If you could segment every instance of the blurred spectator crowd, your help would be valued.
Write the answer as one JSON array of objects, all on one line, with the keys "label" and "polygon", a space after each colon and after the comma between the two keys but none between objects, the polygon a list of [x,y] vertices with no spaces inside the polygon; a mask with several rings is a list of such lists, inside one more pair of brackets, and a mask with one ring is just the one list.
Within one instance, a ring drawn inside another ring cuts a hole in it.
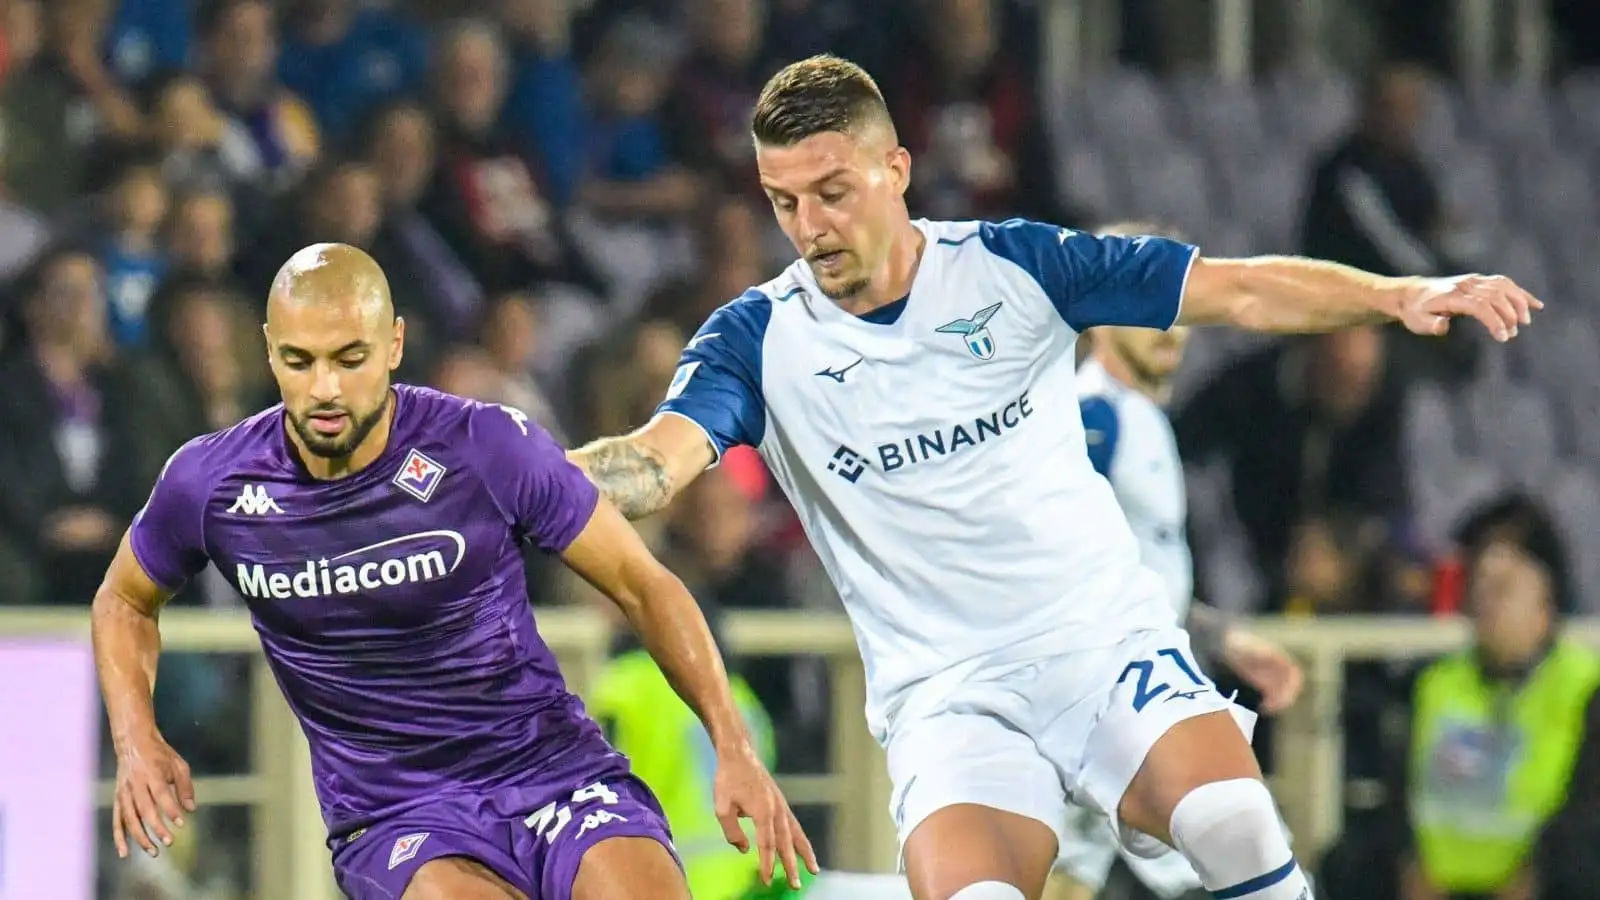
[{"label": "blurred spectator crowd", "polygon": [[[747,117],[763,79],[784,62],[826,50],[858,60],[879,78],[915,162],[913,213],[948,218],[1027,216],[1078,226],[1136,215],[1178,224],[1214,256],[1300,250],[1392,274],[1506,270],[1546,298],[1552,311],[1510,350],[1465,333],[1427,342],[1376,329],[1276,343],[1216,332],[1196,336],[1174,411],[1194,495],[1194,535],[1204,594],[1232,610],[1310,614],[1454,611],[1463,593],[1450,535],[1464,511],[1512,486],[1546,497],[1572,543],[1600,530],[1600,284],[1591,258],[1600,235],[1593,165],[1600,142],[1600,78],[1578,70],[1555,85],[1452,86],[1422,69],[1390,65],[1359,84],[1336,73],[1283,74],[1245,86],[1128,66],[1077,85],[1041,84],[1036,3],[995,0],[526,0],[0,0],[0,579],[3,605],[83,605],[168,455],[192,435],[227,426],[274,400],[258,330],[268,281],[288,254],[313,241],[342,241],[367,249],[385,268],[409,338],[401,379],[522,408],[570,444],[630,429],[652,413],[687,335],[719,304],[770,277],[792,258],[756,184]],[[753,454],[732,454],[645,533],[711,611],[834,605],[791,514]],[[175,742],[203,772],[242,766],[240,672],[224,660],[163,663],[161,702]],[[747,664],[745,673],[775,719],[782,769],[807,771],[823,764],[827,715],[821,669],[801,659]],[[535,559],[528,578],[536,603],[584,602],[584,590]],[[1600,555],[1578,553],[1568,610],[1600,605]],[[238,600],[212,571],[176,602],[225,606]],[[1380,746],[1376,713],[1348,723],[1362,745]],[[1361,677],[1388,698],[1390,674],[1373,670]]]}]

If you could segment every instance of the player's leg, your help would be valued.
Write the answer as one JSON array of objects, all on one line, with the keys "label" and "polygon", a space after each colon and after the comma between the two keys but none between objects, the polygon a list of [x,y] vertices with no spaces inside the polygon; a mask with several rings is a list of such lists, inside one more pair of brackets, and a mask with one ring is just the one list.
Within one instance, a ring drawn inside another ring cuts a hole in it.
[{"label": "player's leg", "polygon": [[691,900],[686,879],[676,860],[657,839],[644,837],[618,837],[604,840],[587,849],[583,854],[572,889],[571,900]]},{"label": "player's leg", "polygon": [[483,864],[467,857],[438,857],[421,866],[413,876],[400,900],[528,900],[527,896],[515,888]]},{"label": "player's leg", "polygon": [[1151,748],[1119,806],[1119,815],[1126,826],[1159,838],[1179,850],[1192,864],[1204,885],[1214,896],[1255,900],[1299,900],[1310,897],[1309,885],[1290,849],[1275,804],[1261,776],[1255,757],[1233,717],[1227,712],[1212,712],[1176,723]]},{"label": "player's leg", "polygon": [[1042,895],[1055,853],[1056,837],[1049,827],[1035,819],[977,804],[958,804],[938,809],[919,824],[906,841],[904,852],[908,879],[915,900],[1034,900]]},{"label": "player's leg", "polygon": [[[1060,776],[1027,735],[997,716],[974,712],[942,712],[898,725],[887,743],[889,770],[895,789],[892,802],[907,877],[915,900],[1038,900],[1054,860],[1066,808]],[[962,705],[982,710],[984,703]]]},{"label": "player's leg", "polygon": [[659,803],[643,782],[623,771],[613,776],[578,787],[567,796],[523,818],[518,850],[529,858],[541,900],[686,900],[690,897],[685,876],[672,848],[670,832]]},{"label": "player's leg", "polygon": [[1140,634],[1125,643],[1120,672],[1105,707],[1088,736],[1078,774],[1078,791],[1104,810],[1115,811],[1123,845],[1138,856],[1151,857],[1163,851],[1160,841],[1176,848],[1191,863],[1205,888],[1223,900],[1308,900],[1310,886],[1293,857],[1274,802],[1263,781],[1248,739],[1256,717],[1222,697],[1196,665],[1186,634],[1177,628]]},{"label": "player's leg", "polygon": [[494,834],[498,824],[487,818],[469,801],[438,800],[422,808],[373,825],[333,841],[333,870],[343,894],[354,900],[527,900],[534,893],[532,884],[523,877],[521,863],[510,854],[506,834]]}]

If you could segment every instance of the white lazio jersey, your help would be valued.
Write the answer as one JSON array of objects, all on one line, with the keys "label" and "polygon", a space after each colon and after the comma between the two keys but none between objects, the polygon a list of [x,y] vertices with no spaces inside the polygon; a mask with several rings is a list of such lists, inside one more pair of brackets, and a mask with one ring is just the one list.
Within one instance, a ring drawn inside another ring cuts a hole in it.
[{"label": "white lazio jersey", "polygon": [[1193,594],[1193,562],[1186,536],[1186,488],[1177,443],[1169,418],[1155,401],[1112,377],[1100,363],[1091,358],[1078,369],[1078,387],[1090,462],[1108,480],[1139,545],[1141,562],[1162,577],[1168,588],[1168,598],[1181,620],[1187,613]]},{"label": "white lazio jersey", "polygon": [[881,741],[908,686],[963,662],[1004,653],[1056,653],[1116,643],[1132,629],[1169,626],[1176,621],[1160,578],[1139,564],[1139,548],[1109,485],[1090,465],[1079,408],[1073,353],[1077,334],[1089,326],[1119,324],[1166,329],[1174,323],[1194,247],[1160,238],[1104,238],[1026,220],[992,223],[916,221],[927,241],[910,293],[904,300],[858,318],[823,295],[803,260],[716,311],[689,342],[660,410],[696,422],[718,452],[739,444],[756,446],[795,509],[853,624],[868,677],[868,720]]}]

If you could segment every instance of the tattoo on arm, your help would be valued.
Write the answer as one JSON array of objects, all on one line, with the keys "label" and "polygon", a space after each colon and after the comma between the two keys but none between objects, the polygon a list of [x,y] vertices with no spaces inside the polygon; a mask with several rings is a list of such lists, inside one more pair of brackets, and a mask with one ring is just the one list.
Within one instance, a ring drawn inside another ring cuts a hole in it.
[{"label": "tattoo on arm", "polygon": [[613,505],[629,520],[644,518],[664,508],[673,496],[672,480],[664,459],[649,449],[640,447],[623,438],[609,438],[594,442],[572,453],[571,458],[590,478]]}]

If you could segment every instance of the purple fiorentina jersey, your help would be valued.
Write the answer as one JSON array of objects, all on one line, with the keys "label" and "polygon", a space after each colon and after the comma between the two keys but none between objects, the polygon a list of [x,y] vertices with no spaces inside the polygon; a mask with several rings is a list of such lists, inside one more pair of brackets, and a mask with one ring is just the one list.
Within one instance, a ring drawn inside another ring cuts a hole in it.
[{"label": "purple fiorentina jersey", "polygon": [[387,446],[375,463],[348,477],[324,481],[310,478],[288,440],[281,405],[186,445],[173,455],[131,531],[133,553],[154,582],[173,590],[211,561],[245,598],[274,674],[310,742],[317,793],[331,834],[338,835],[442,795],[493,792],[538,806],[579,773],[627,769],[565,686],[552,655],[538,633],[526,591],[520,545],[525,538],[551,553],[563,551],[585,527],[597,503],[597,491],[548,434],[515,410],[400,384]]}]

